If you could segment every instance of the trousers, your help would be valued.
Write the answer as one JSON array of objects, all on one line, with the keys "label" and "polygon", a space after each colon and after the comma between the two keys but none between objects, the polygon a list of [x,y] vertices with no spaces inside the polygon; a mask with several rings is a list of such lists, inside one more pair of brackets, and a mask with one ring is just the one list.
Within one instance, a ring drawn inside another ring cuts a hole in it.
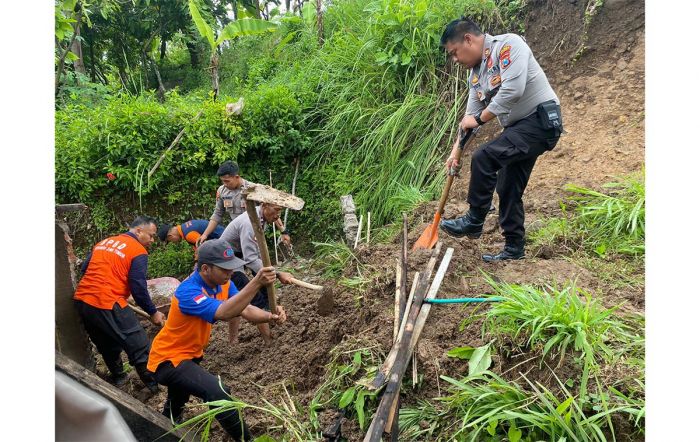
[{"label": "trousers", "polygon": [[[155,375],[157,382],[168,387],[167,399],[164,407],[163,414],[170,419],[179,420],[185,405],[192,394],[206,402],[230,399],[230,389],[222,385],[218,377],[210,373],[200,366],[201,358],[181,361],[176,368],[169,360],[161,363],[156,370]],[[245,423],[236,409],[231,409],[216,415],[216,418],[227,433],[236,441],[246,441],[251,440],[251,435]]]},{"label": "trousers", "polygon": [[470,206],[479,209],[486,210],[490,208],[494,190],[499,194],[499,223],[503,231],[507,244],[524,244],[525,232],[524,225],[525,215],[522,198],[537,158],[545,152],[554,149],[562,132],[556,128],[549,129],[544,128],[538,117],[538,112],[534,113],[505,128],[498,137],[478,147],[472,155],[470,168],[471,172],[467,201]]}]

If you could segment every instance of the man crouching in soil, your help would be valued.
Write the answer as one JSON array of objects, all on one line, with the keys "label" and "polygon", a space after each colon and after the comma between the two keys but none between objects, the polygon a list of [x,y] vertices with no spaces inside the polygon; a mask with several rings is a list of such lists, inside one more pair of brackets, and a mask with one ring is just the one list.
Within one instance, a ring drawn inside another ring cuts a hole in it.
[{"label": "man crouching in soil", "polygon": [[[283,323],[286,319],[285,310],[279,305],[275,314],[260,309],[249,304],[261,287],[274,281],[276,277],[274,267],[265,267],[239,292],[230,280],[233,269],[243,264],[235,256],[230,244],[221,239],[204,242],[199,248],[197,270],[184,281],[175,292],[170,309],[169,318],[164,327],[154,339],[148,361],[148,368],[154,372],[157,382],[168,387],[168,394],[163,414],[177,423],[181,422],[183,408],[193,394],[206,402],[229,399],[230,389],[220,384],[219,378],[200,367],[204,349],[208,344],[213,323],[219,320],[228,321],[241,315],[251,323]],[[247,427],[237,410],[229,410],[215,416],[225,430],[235,441],[252,439]]]}]

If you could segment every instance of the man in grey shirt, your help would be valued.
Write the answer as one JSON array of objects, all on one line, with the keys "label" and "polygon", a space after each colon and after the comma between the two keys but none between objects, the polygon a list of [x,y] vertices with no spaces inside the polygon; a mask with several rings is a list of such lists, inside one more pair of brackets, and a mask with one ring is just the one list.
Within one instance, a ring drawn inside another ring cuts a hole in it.
[{"label": "man in grey shirt", "polygon": [[[261,255],[251,221],[250,216],[244,215],[235,218],[226,228],[220,238],[228,242],[232,247],[236,255],[243,260],[243,266],[234,269],[231,280],[238,290],[242,290],[247,285],[249,280],[244,267],[248,268],[254,276],[258,273],[263,266]],[[283,207],[272,204],[264,203],[256,208],[263,230],[268,225],[278,220]],[[250,304],[262,309],[269,310],[267,291],[264,287],[255,296]],[[271,334],[268,322],[256,324],[266,345],[271,343]],[[240,317],[230,320],[229,339],[234,344],[237,340]],[[277,272],[277,277],[282,284],[291,284],[292,274],[287,272]]]},{"label": "man in grey shirt", "polygon": [[[524,258],[525,240],[523,194],[538,156],[555,147],[563,129],[559,100],[523,38],[514,34],[492,35],[484,34],[476,24],[468,18],[463,17],[448,24],[440,42],[451,59],[471,69],[468,81],[469,91],[466,113],[460,124],[460,130],[467,132],[497,117],[504,130],[498,137],[480,146],[472,155],[470,181],[467,201],[470,207],[466,215],[452,220],[443,220],[440,225],[442,230],[455,237],[480,238],[484,221],[490,207],[494,189],[499,193],[499,222],[505,236],[505,247],[500,253],[482,255],[486,262]],[[460,147],[457,140],[445,165],[449,173],[459,169]]]}]

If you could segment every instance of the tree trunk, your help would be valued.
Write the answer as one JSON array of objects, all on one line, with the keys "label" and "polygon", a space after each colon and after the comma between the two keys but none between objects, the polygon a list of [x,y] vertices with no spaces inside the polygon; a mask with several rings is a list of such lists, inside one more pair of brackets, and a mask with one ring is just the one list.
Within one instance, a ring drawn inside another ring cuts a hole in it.
[{"label": "tree trunk", "polygon": [[158,100],[162,103],[165,101],[165,89],[161,77],[158,66],[155,60],[149,54],[145,54],[147,59],[151,64],[154,70],[158,84],[157,95]]},{"label": "tree trunk", "polygon": [[88,27],[87,36],[87,40],[89,47],[89,55],[90,63],[89,62],[91,82],[96,82],[96,66],[94,46],[94,36],[92,31]]},{"label": "tree trunk", "polygon": [[285,0],[285,12],[289,12],[290,10],[291,4],[291,0]]},{"label": "tree trunk", "polygon": [[323,45],[324,40],[323,35],[323,21],[322,4],[322,0],[316,0],[317,23],[318,33],[318,37],[319,45]]},{"label": "tree trunk", "polygon": [[197,69],[200,65],[199,60],[199,51],[198,51],[196,43],[192,41],[187,41],[186,44],[190,57],[191,66],[193,69]]},{"label": "tree trunk", "polygon": [[219,91],[219,74],[218,70],[219,60],[218,55],[215,50],[211,57],[211,65],[210,65],[212,81],[213,96],[213,100],[216,101]]},{"label": "tree trunk", "polygon": [[82,18],[82,8],[80,4],[78,4],[78,8],[76,19],[76,23],[74,27],[74,32],[71,40],[65,48],[61,47],[57,37],[56,42],[58,48],[61,53],[59,59],[56,72],[55,81],[55,96],[58,96],[60,85],[61,79],[65,66],[65,59],[73,44],[77,35],[76,31]]},{"label": "tree trunk", "polygon": [[75,29],[75,39],[74,39],[71,47],[71,51],[79,57],[74,63],[74,71],[86,75],[86,71],[83,57],[81,40],[80,37],[80,22],[77,22]]},{"label": "tree trunk", "polygon": [[256,12],[256,18],[261,19],[261,13],[260,9],[259,0],[253,0],[252,3],[255,8]]},{"label": "tree trunk", "polygon": [[167,41],[162,35],[161,37],[160,55],[160,59],[161,61],[165,58],[167,46]]}]

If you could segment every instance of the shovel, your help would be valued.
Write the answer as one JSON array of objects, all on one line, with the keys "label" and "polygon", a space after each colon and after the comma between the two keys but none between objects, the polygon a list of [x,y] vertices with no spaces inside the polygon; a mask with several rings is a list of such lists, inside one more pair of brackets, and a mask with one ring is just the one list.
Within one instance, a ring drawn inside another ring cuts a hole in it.
[{"label": "shovel", "polygon": [[[414,245],[412,250],[422,249],[420,248],[430,249],[434,247],[438,239],[438,228],[448,195],[455,176],[459,171],[452,168],[449,172],[447,180],[432,224],[426,228]],[[460,126],[459,133],[459,147],[460,151],[458,159],[461,165],[461,157],[467,144],[474,139],[480,128],[480,126],[474,129],[470,129],[465,133]]]}]

